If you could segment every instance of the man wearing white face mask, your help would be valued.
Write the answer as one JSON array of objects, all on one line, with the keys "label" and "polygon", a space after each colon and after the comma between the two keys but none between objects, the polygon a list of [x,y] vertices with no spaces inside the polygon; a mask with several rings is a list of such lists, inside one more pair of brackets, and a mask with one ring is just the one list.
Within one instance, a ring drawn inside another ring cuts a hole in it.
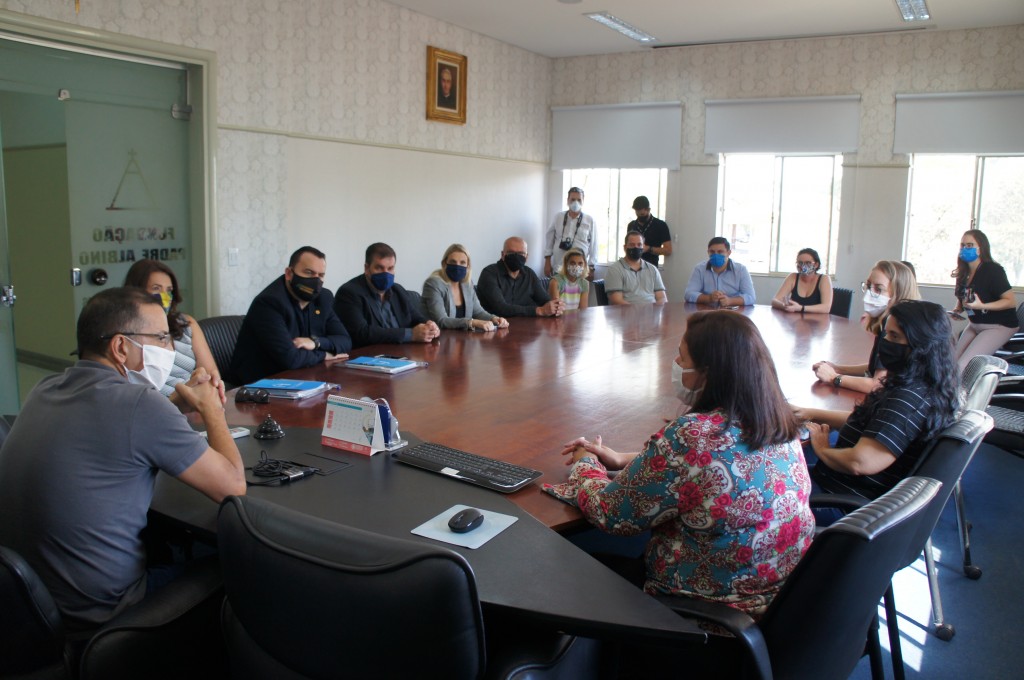
[{"label": "man wearing white face mask", "polygon": [[174,357],[165,314],[158,301],[137,288],[106,289],[89,300],[78,319],[77,334],[79,361],[62,374],[44,378],[30,394],[0,452],[0,517],[0,543],[17,550],[39,574],[57,603],[65,623],[71,630],[97,627],[147,593],[147,559],[140,535],[146,524],[156,476],[161,470],[196,488],[217,503],[226,496],[246,493],[243,463],[228,430],[219,393],[204,370],[199,368],[189,381],[175,386],[185,408],[199,413],[207,429],[208,440],[196,433],[182,414],[155,387],[163,385]]},{"label": "man wearing white face mask", "polygon": [[567,199],[568,210],[556,214],[544,237],[544,275],[549,277],[560,271],[565,254],[575,248],[582,252],[591,269],[587,279],[592,281],[596,264],[596,252],[597,248],[595,226],[592,217],[581,212],[584,199],[584,191],[576,186],[568,190]]}]

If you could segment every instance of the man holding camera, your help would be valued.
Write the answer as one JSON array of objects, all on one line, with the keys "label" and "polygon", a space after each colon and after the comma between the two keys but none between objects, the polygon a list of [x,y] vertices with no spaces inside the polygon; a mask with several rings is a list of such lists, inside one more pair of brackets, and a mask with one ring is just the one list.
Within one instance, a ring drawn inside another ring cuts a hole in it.
[{"label": "man holding camera", "polygon": [[573,248],[580,249],[590,266],[590,273],[587,278],[592,281],[596,264],[596,253],[597,247],[595,226],[592,217],[581,212],[585,193],[579,187],[573,187],[568,190],[567,199],[568,210],[557,213],[546,233],[544,242],[545,248],[544,273],[547,278],[560,271],[565,253]]}]

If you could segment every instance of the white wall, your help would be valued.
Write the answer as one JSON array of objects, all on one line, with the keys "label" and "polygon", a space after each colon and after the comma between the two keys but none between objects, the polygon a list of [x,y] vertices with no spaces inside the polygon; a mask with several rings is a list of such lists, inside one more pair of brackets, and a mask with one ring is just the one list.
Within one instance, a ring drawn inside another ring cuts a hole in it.
[{"label": "white wall", "polygon": [[[484,266],[497,260],[505,237],[519,234],[532,243],[539,243],[542,218],[539,208],[543,203],[547,171],[543,164],[475,158],[301,139],[287,142],[288,183],[286,189],[288,218],[287,251],[309,243],[325,251],[328,257],[327,286],[333,290],[362,271],[366,246],[378,240],[391,244],[398,253],[396,280],[411,290],[421,291],[423,280],[439,267],[444,250],[455,241],[469,249],[475,280]],[[530,265],[540,266],[540,247],[530,250]]]}]

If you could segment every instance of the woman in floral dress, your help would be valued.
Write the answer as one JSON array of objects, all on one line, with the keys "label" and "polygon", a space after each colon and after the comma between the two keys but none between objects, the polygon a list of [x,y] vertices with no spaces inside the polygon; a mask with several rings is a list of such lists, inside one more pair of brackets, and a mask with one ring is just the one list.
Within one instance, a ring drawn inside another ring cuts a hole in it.
[{"label": "woman in floral dress", "polygon": [[[782,395],[773,361],[755,325],[744,315],[728,311],[711,311],[691,315],[672,370],[681,398],[693,408],[653,435],[639,453],[619,453],[604,445],[599,435],[593,442],[581,437],[566,445],[562,453],[574,459],[567,483],[545,486],[546,491],[578,507],[589,522],[608,534],[628,536],[652,531],[643,556],[646,592],[684,595],[728,604],[756,617],[763,612],[811,543],[815,523],[808,504],[810,482],[798,437],[800,424]],[[612,481],[607,471],[622,470]]]}]

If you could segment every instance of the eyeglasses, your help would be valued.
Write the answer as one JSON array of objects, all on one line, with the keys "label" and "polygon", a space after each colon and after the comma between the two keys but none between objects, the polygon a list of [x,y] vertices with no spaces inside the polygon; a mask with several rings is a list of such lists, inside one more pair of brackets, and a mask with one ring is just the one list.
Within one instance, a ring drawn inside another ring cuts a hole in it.
[{"label": "eyeglasses", "polygon": [[101,336],[100,340],[107,340],[111,339],[117,335],[150,337],[155,338],[160,345],[167,346],[171,337],[170,333],[166,332],[154,333],[130,332],[121,332],[120,331],[107,335]]},{"label": "eyeglasses", "polygon": [[255,403],[269,403],[270,399],[270,393],[264,389],[253,389],[242,387],[235,393],[235,403],[244,403],[248,402]]},{"label": "eyeglasses", "polygon": [[862,292],[869,292],[876,297],[888,294],[888,287],[880,284],[871,284],[868,282],[862,282],[861,287]]}]

